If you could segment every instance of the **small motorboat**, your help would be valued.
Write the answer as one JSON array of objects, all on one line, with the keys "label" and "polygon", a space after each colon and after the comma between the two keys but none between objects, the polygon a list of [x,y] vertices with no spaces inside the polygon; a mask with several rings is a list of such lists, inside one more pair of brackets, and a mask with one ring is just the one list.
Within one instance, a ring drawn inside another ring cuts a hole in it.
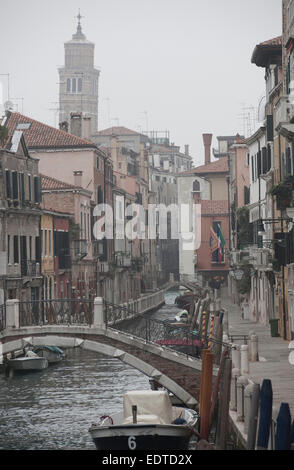
[{"label": "small motorboat", "polygon": [[64,351],[59,348],[55,346],[39,345],[34,348],[33,351],[35,353],[40,357],[46,358],[49,364],[54,364],[59,362],[64,359],[65,355]]},{"label": "small motorboat", "polygon": [[173,406],[180,406],[185,407],[185,405],[183,401],[181,400],[175,395],[170,391],[157,382],[153,379],[149,379],[151,390],[166,390],[168,394],[170,400]]},{"label": "small motorboat", "polygon": [[48,366],[48,361],[46,358],[40,357],[32,351],[28,351],[24,357],[20,357],[8,360],[7,365],[9,370],[16,371],[32,371],[37,370],[35,371],[46,369]]},{"label": "small motorboat", "polygon": [[94,424],[90,427],[89,431],[97,450],[178,450],[187,449],[192,436],[197,433],[194,428],[198,422],[199,417],[196,411],[183,407],[173,406],[166,390],[155,391],[151,390],[144,390],[142,391],[130,391],[125,394],[123,398],[123,410],[124,411],[101,417],[98,424]]},{"label": "small motorboat", "polygon": [[181,310],[180,313],[179,311],[175,317],[175,321],[176,319],[177,321],[182,323],[185,322],[185,323],[188,322],[188,311],[186,310]]}]

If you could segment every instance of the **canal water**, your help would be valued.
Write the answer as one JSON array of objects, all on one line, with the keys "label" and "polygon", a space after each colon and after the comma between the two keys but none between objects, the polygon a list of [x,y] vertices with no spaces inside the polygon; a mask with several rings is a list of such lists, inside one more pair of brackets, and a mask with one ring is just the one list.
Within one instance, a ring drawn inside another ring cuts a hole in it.
[{"label": "canal water", "polygon": [[[95,449],[88,430],[92,423],[99,421],[100,416],[114,412],[122,409],[122,396],[127,390],[144,389],[150,389],[149,379],[145,375],[116,359],[78,348],[67,350],[67,356],[61,363],[54,365],[43,371],[23,374],[16,374],[8,379],[4,374],[0,374],[0,450],[36,450],[81,449],[86,450]],[[151,316],[163,320],[172,319],[179,310],[174,304],[175,298],[179,295],[179,291],[168,291],[165,300],[166,304]]]}]

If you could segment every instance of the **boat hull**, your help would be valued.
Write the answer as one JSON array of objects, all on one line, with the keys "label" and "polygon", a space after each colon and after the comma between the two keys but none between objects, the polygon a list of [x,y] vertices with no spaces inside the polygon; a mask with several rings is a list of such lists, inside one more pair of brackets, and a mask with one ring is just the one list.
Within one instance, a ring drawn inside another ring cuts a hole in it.
[{"label": "boat hull", "polygon": [[47,368],[48,366],[48,362],[46,358],[40,357],[24,357],[20,358],[12,359],[8,360],[8,366],[11,370],[16,371],[25,371],[42,370]]},{"label": "boat hull", "polygon": [[97,450],[172,450],[183,450],[188,449],[189,442],[192,435],[191,430],[184,426],[170,425],[136,425],[134,426],[125,426],[93,427],[89,430]]}]

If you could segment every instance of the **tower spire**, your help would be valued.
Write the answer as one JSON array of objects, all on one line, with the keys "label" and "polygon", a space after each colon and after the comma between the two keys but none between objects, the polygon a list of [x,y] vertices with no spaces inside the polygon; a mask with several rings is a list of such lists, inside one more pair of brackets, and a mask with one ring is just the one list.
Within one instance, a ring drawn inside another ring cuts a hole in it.
[{"label": "tower spire", "polygon": [[76,34],[73,35],[73,39],[83,38],[84,40],[85,36],[82,32],[81,24],[80,20],[84,17],[80,14],[80,10],[79,8],[78,14],[75,18],[79,19],[78,20],[78,22]]}]

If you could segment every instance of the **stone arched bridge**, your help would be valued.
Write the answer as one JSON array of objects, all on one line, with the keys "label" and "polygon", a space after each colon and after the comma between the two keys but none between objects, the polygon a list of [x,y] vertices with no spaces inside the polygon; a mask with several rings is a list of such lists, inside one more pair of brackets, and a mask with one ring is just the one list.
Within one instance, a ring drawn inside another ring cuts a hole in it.
[{"label": "stone arched bridge", "polygon": [[47,325],[43,326],[22,327],[5,330],[0,335],[0,354],[4,359],[13,353],[20,352],[30,344],[35,345],[43,344],[60,346],[64,348],[73,347],[78,347],[115,357],[137,369],[171,391],[188,406],[192,408],[197,408],[200,388],[201,364],[200,360],[141,339],[111,328],[98,328],[94,326],[81,326]]}]

